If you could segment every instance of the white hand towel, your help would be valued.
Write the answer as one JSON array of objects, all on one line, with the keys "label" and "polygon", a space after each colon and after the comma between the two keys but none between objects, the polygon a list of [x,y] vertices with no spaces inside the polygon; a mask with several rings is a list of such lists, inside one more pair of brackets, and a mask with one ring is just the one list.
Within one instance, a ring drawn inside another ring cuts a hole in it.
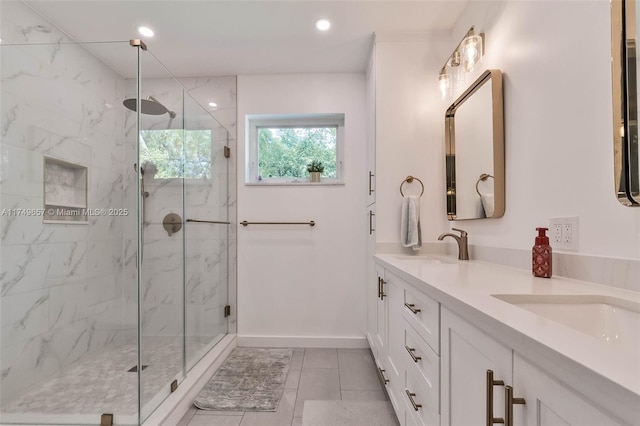
[{"label": "white hand towel", "polygon": [[413,196],[404,197],[402,202],[401,221],[401,242],[404,247],[410,247],[416,250],[421,249],[421,242],[420,209],[420,197],[412,195]]},{"label": "white hand towel", "polygon": [[482,195],[481,196],[481,201],[486,217],[492,217],[494,213],[494,194],[484,194]]}]

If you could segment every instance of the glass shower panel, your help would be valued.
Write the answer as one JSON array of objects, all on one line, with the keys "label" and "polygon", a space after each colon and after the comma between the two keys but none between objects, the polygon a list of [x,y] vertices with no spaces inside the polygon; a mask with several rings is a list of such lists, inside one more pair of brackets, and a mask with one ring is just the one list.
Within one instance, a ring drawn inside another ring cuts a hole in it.
[{"label": "glass shower panel", "polygon": [[124,288],[137,285],[123,248],[123,236],[126,229],[135,228],[136,210],[127,207],[125,182],[132,165],[124,163],[126,140],[126,111],[122,104],[125,94],[126,79],[120,71],[136,61],[136,51],[126,42],[98,43],[72,43],[42,22],[40,38],[29,44],[11,44],[26,37],[7,19],[18,19],[25,11],[19,2],[2,2],[3,43],[0,47],[0,129],[0,310],[1,314],[0,371],[0,424],[99,424],[102,414],[113,414],[119,424],[137,424],[138,403],[132,396],[137,392],[137,376],[126,370],[137,363],[135,329],[125,319],[123,298]]},{"label": "glass shower panel", "polygon": [[[115,425],[135,425],[144,421],[171,392],[172,383],[180,384],[186,372],[229,331],[224,311],[229,295],[229,269],[234,278],[233,261],[229,266],[230,225],[183,222],[189,218],[227,222],[229,218],[229,179],[235,171],[224,155],[228,132],[188,95],[180,83],[148,52],[124,42],[74,43],[21,2],[0,2],[0,25],[3,30],[0,63],[0,424],[33,424],[98,425],[112,418]],[[22,32],[26,25],[38,31]]]},{"label": "glass shower panel", "polygon": [[186,275],[185,279],[186,347],[186,369],[191,369],[227,332],[227,319],[224,307],[228,304],[229,254],[228,171],[229,158],[225,157],[225,148],[228,142],[228,132],[188,94],[185,99],[185,210],[187,222],[185,224],[185,261]]},{"label": "glass shower panel", "polygon": [[140,422],[144,421],[171,392],[172,387],[180,383],[184,376],[184,230],[182,226],[184,215],[184,180],[185,176],[184,157],[185,145],[184,122],[184,93],[182,85],[164,68],[149,51],[140,50],[141,73],[139,80],[141,104],[139,119],[138,159],[136,195],[138,199],[140,231],[138,244],[139,250],[139,366]]}]

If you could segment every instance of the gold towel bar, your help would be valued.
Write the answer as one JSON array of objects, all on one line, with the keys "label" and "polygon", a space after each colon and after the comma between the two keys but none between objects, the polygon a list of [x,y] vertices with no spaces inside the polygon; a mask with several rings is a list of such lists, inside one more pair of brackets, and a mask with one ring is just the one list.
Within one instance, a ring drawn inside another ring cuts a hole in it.
[{"label": "gold towel bar", "polygon": [[312,221],[304,222],[252,222],[244,221],[240,222],[240,224],[246,227],[246,226],[251,225],[307,225],[312,227],[315,226],[315,221],[311,220]]},{"label": "gold towel bar", "polygon": [[424,193],[424,185],[422,181],[418,178],[408,175],[402,182],[400,186],[400,192],[403,197],[404,195],[402,188],[405,182],[407,183],[411,183],[415,180],[416,180],[420,183],[421,187],[421,191],[420,195],[421,197]]},{"label": "gold towel bar", "polygon": [[191,219],[187,219],[186,222],[206,223],[215,224],[230,224],[230,222],[228,221],[215,221],[203,220]]}]

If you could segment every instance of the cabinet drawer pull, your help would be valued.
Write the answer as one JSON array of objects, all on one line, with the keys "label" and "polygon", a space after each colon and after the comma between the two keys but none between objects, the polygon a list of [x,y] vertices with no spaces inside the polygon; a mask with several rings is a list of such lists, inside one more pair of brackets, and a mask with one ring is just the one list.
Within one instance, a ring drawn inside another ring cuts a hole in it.
[{"label": "cabinet drawer pull", "polygon": [[378,277],[378,298],[381,298],[382,290],[382,278],[380,277]]},{"label": "cabinet drawer pull", "polygon": [[381,379],[385,385],[390,382],[389,381],[389,380],[385,378],[384,374],[385,370],[379,367],[378,366],[378,371]]},{"label": "cabinet drawer pull", "polygon": [[369,210],[369,235],[372,235],[375,230],[373,227],[373,216],[375,216],[375,212],[374,214],[372,210]]},{"label": "cabinet drawer pull", "polygon": [[373,192],[375,192],[373,188],[372,187],[372,177],[376,176],[370,171],[369,172],[369,195],[372,195]]},{"label": "cabinet drawer pull", "polygon": [[525,405],[525,398],[513,398],[513,390],[512,386],[505,386],[505,416],[506,426],[513,426],[513,404],[520,404]]},{"label": "cabinet drawer pull", "polygon": [[415,411],[418,411],[422,406],[421,404],[417,404],[414,399],[413,397],[417,396],[416,395],[415,393],[411,393],[408,389],[405,389],[405,391]]},{"label": "cabinet drawer pull", "polygon": [[384,287],[383,287],[385,283],[384,279],[380,277],[379,280],[380,284],[379,285],[379,296],[382,301],[386,295],[384,292]]},{"label": "cabinet drawer pull", "polygon": [[505,424],[505,418],[493,418],[493,386],[504,386],[504,382],[501,380],[494,380],[494,372],[491,370],[487,370],[486,375],[486,426],[491,426],[494,424]]},{"label": "cabinet drawer pull", "polygon": [[410,304],[406,303],[403,305],[408,308],[413,314],[418,314],[416,313],[421,312],[421,309],[417,308],[416,309],[414,304]]},{"label": "cabinet drawer pull", "polygon": [[415,350],[415,348],[411,348],[407,346],[405,346],[405,348],[415,363],[417,363],[420,359],[421,361],[421,357],[417,356],[413,353]]}]

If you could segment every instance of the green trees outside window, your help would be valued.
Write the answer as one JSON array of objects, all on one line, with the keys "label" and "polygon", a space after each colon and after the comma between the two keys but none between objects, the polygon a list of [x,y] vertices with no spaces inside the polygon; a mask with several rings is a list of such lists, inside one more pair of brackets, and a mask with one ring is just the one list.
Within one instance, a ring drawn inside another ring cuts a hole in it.
[{"label": "green trees outside window", "polygon": [[286,127],[282,128],[266,127],[258,127],[258,157],[259,177],[264,178],[300,178],[308,176],[307,165],[313,161],[320,161],[324,166],[323,178],[336,178],[337,136],[337,126],[319,126],[317,127]]},{"label": "green trees outside window", "polygon": [[[193,130],[170,129],[166,130],[149,130],[141,131],[140,158],[142,163],[149,160],[157,167],[156,179],[176,178],[199,179],[210,179],[213,173],[212,168],[211,148],[212,143],[210,130]],[[183,154],[184,156],[184,169],[183,166]]]}]

